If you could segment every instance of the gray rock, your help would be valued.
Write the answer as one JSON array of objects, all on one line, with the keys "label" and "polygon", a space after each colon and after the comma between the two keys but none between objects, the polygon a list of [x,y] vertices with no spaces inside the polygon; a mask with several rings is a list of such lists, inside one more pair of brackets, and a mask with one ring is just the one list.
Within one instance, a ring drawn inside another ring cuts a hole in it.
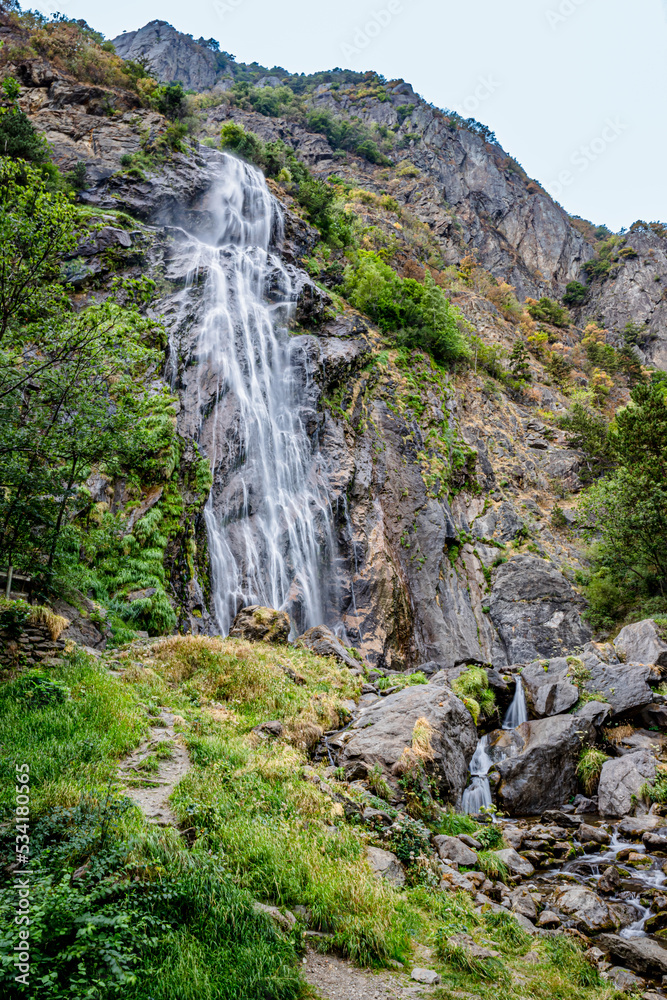
[{"label": "gray rock", "polygon": [[317,655],[325,657],[332,657],[339,661],[356,670],[362,666],[361,661],[356,659],[327,626],[322,625],[311,628],[299,637],[296,644],[309,649]]},{"label": "gray rock", "polygon": [[611,840],[611,836],[609,832],[597,827],[582,823],[577,832],[578,839],[583,843],[609,844]]},{"label": "gray rock", "polygon": [[596,729],[603,725],[610,716],[612,711],[611,705],[605,702],[593,701],[584,703],[576,712],[576,716],[584,722],[596,728]]},{"label": "gray rock", "polygon": [[229,633],[230,638],[241,638],[253,642],[263,642],[281,644],[287,644],[291,625],[289,616],[286,612],[264,607],[257,605],[252,605],[244,608],[236,615]]},{"label": "gray rock", "polygon": [[533,921],[537,920],[537,907],[530,893],[524,889],[517,889],[509,895],[511,902],[513,911]]},{"label": "gray rock", "polygon": [[287,910],[283,912],[277,907],[264,904],[258,901],[253,901],[253,908],[257,913],[264,914],[270,918],[280,929],[288,933],[293,929],[297,922],[297,919],[291,911]]},{"label": "gray rock", "polygon": [[601,892],[608,894],[615,893],[619,890],[621,883],[621,876],[617,868],[613,866],[608,866],[598,881],[597,889]]},{"label": "gray rock", "polygon": [[652,619],[648,619],[626,626],[620,631],[614,642],[614,647],[621,658],[626,662],[640,663],[652,665],[657,664],[662,667],[667,667],[667,642],[662,637],[660,629]]},{"label": "gray rock", "polygon": [[592,890],[582,886],[572,886],[556,893],[553,900],[556,909],[567,917],[572,918],[580,929],[587,933],[599,933],[603,931],[615,929],[618,925],[615,915],[606,902]]},{"label": "gray rock", "polygon": [[561,924],[561,918],[553,911],[545,909],[540,914],[537,920],[537,926],[543,928],[558,928]]},{"label": "gray rock", "polygon": [[634,809],[633,797],[639,797],[641,788],[644,783],[655,779],[656,763],[655,758],[649,750],[640,750],[635,753],[627,754],[622,757],[606,761],[601,770],[598,788],[598,806],[600,814],[619,817],[629,815]]},{"label": "gray rock", "polygon": [[534,714],[539,717],[551,716],[564,713],[579,700],[579,690],[568,677],[569,665],[565,657],[534,661],[521,672],[528,702]]},{"label": "gray rock", "polygon": [[434,985],[440,983],[441,979],[440,975],[433,970],[418,968],[414,968],[411,973],[411,977],[414,981],[428,985]]},{"label": "gray rock", "polygon": [[667,973],[667,949],[657,941],[648,937],[640,938],[624,938],[614,934],[601,934],[597,941],[598,946],[620,960],[632,969],[644,975],[659,978]]},{"label": "gray rock", "polygon": [[621,967],[613,967],[606,972],[606,978],[612,982],[616,989],[620,992],[631,992],[645,987],[645,980],[635,975],[628,970]]},{"label": "gray rock", "polygon": [[581,620],[582,601],[566,579],[553,565],[532,556],[517,556],[498,568],[489,603],[491,618],[498,631],[505,648],[508,662],[532,662],[539,658],[556,657],[589,640],[591,631]]},{"label": "gray rock", "polygon": [[145,59],[159,82],[165,83],[181,81],[185,89],[200,91],[211,89],[220,75],[216,55],[213,51],[198,44],[189,36],[178,31],[165,21],[155,20],[136,31],[126,32],[113,39],[116,52],[124,59],[134,60]]},{"label": "gray rock", "polygon": [[366,847],[366,856],[369,864],[375,875],[379,878],[385,879],[397,888],[405,884],[405,874],[399,860],[393,853],[374,847]]},{"label": "gray rock", "polygon": [[577,790],[576,768],[582,744],[596,732],[590,722],[571,715],[561,715],[526,723],[513,733],[492,733],[490,739],[491,749],[513,754],[494,766],[501,779],[496,789],[496,798],[500,807],[511,815],[534,815],[556,807],[573,796]]},{"label": "gray rock", "polygon": [[457,864],[467,866],[475,866],[477,863],[477,854],[456,837],[438,835],[433,838],[434,845],[441,859],[446,861],[448,860]]},{"label": "gray rock", "polygon": [[615,665],[589,661],[587,668],[590,672],[590,678],[583,683],[588,692],[609,703],[613,715],[618,715],[647,706],[653,699],[653,693],[647,682],[651,679],[658,680],[650,666],[638,663],[630,663]]},{"label": "gray rock", "polygon": [[528,876],[533,874],[535,870],[532,864],[520,855],[512,847],[494,852],[497,857],[506,864],[511,875]]},{"label": "gray rock", "polygon": [[338,763],[347,769],[363,765],[366,771],[377,763],[382,767],[388,780],[396,780],[393,770],[406,749],[411,747],[413,730],[417,721],[424,717],[433,728],[431,740],[433,760],[429,768],[442,796],[454,804],[458,804],[468,776],[467,768],[477,743],[477,733],[470,714],[461,701],[455,697],[449,688],[428,684],[407,687],[383,699],[360,714],[349,730],[352,734],[339,755]]}]

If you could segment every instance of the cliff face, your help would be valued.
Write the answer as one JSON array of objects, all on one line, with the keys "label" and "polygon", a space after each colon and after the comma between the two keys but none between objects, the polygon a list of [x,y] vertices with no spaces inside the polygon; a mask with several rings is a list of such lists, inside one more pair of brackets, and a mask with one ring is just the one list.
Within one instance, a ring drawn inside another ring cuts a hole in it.
[{"label": "cliff face", "polygon": [[213,87],[221,74],[215,53],[193,41],[191,37],[178,32],[165,21],[153,20],[139,30],[125,33],[112,40],[117,52],[123,59],[138,61],[142,59],[146,60],[157,79],[165,83],[180,81],[187,90],[203,91]]}]

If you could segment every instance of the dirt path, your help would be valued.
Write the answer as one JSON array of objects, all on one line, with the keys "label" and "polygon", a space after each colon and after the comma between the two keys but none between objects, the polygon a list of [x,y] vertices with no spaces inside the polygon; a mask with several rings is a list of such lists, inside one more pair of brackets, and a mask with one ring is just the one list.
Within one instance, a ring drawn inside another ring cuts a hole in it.
[{"label": "dirt path", "polygon": [[322,1000],[423,1000],[432,996],[436,988],[418,984],[410,979],[409,973],[397,973],[382,971],[377,973],[355,967],[349,962],[331,954],[321,954],[310,949],[307,953],[304,975],[307,982],[316,989]]},{"label": "dirt path", "polygon": [[150,737],[120,764],[119,775],[125,786],[124,791],[141,809],[149,821],[161,826],[176,825],[177,819],[167,801],[181,779],[189,770],[190,764],[186,748],[174,728],[174,715],[166,709],[161,708],[159,718],[151,728]]}]

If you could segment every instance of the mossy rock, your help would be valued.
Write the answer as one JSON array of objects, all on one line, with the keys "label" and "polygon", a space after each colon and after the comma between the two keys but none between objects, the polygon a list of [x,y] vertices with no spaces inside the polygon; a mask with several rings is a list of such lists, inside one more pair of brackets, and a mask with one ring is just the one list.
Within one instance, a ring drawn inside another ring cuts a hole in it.
[{"label": "mossy rock", "polygon": [[241,638],[254,642],[265,642],[279,644],[287,644],[291,626],[289,615],[285,612],[257,605],[251,605],[240,610],[235,618],[230,631],[230,638]]}]

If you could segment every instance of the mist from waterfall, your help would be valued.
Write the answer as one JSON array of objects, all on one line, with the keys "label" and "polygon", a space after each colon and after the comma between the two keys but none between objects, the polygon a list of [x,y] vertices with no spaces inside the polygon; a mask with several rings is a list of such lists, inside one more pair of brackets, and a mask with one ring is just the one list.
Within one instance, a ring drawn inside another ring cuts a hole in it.
[{"label": "mist from waterfall", "polygon": [[503,721],[503,729],[508,730],[513,730],[528,720],[528,716],[527,707],[523,682],[519,674],[516,679],[515,695]]},{"label": "mist from waterfall", "polygon": [[280,258],[270,252],[270,246],[282,237],[282,215],[259,170],[225,153],[212,161],[217,177],[207,201],[211,222],[207,233],[188,237],[189,271],[185,296],[195,303],[201,295],[199,334],[196,350],[199,382],[200,444],[209,459],[215,481],[205,511],[212,579],[212,599],[219,628],[226,636],[237,610],[253,603],[290,611],[300,631],[325,620],[322,582],[333,548],[329,502],[296,397],[295,358],[300,348],[292,343],[288,331],[295,300],[291,278]]}]

